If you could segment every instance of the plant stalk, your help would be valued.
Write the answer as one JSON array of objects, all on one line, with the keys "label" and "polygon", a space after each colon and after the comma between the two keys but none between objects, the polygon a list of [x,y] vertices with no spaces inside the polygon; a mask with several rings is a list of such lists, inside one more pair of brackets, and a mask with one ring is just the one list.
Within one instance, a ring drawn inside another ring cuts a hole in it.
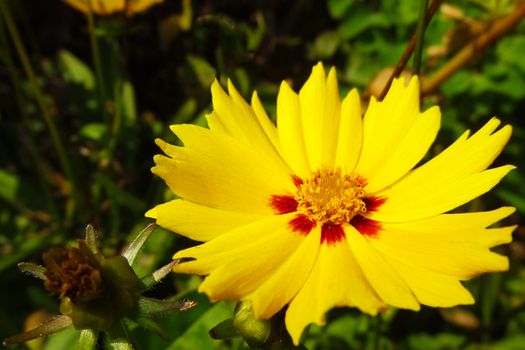
[{"label": "plant stalk", "polygon": [[477,56],[486,48],[507,33],[525,17],[525,2],[520,2],[514,10],[508,15],[494,22],[488,29],[474,39],[462,49],[433,75],[422,82],[422,95],[427,95],[433,93],[446,80],[469,62],[473,58]]},{"label": "plant stalk", "polygon": [[58,156],[61,167],[70,184],[73,199],[71,209],[67,216],[72,216],[75,210],[75,204],[78,198],[77,193],[75,176],[70,162],[65,151],[62,140],[57,130],[52,113],[47,105],[42,91],[38,83],[37,79],[25,48],[14,21],[4,0],[0,0],[0,11],[4,19],[5,23],[25,72],[29,80],[46,125],[52,139],[55,150]]}]

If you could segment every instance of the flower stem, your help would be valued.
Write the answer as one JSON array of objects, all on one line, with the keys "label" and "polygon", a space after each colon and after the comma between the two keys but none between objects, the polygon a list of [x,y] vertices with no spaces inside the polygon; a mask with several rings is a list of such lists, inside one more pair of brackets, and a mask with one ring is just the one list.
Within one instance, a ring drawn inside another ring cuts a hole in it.
[{"label": "flower stem", "polygon": [[416,40],[414,56],[413,65],[414,75],[420,75],[422,55],[424,38],[424,33],[426,25],[425,23],[426,21],[428,5],[428,0],[421,0],[420,4],[418,24],[416,34]]},{"label": "flower stem", "polygon": [[73,200],[68,217],[72,216],[75,210],[75,203],[78,197],[77,194],[75,177],[71,165],[64,148],[62,140],[57,130],[51,110],[47,106],[44,96],[41,90],[27,53],[18,31],[5,1],[0,0],[0,11],[4,17],[5,23],[23,67],[32,87],[36,99],[49,132],[53,141],[54,148],[57,153],[61,166],[71,186]]},{"label": "flower stem", "polygon": [[106,104],[107,98],[106,98],[104,82],[102,71],[102,67],[98,42],[96,35],[96,29],[94,17],[93,13],[91,9],[91,1],[89,1],[89,10],[86,15],[87,20],[89,37],[96,79],[97,94],[99,107],[100,112],[106,122],[108,122]]},{"label": "flower stem", "polygon": [[41,175],[46,173],[42,159],[33,140],[35,139],[33,131],[29,124],[29,120],[24,105],[24,99],[22,93],[22,83],[16,70],[12,53],[5,30],[3,23],[0,23],[0,59],[4,62],[13,87],[13,91],[22,126],[29,137],[22,138],[23,142],[27,149],[32,162],[36,169],[36,173],[41,174],[37,178],[45,200],[46,206],[54,218],[58,220],[59,216],[52,194],[52,191],[49,182]]},{"label": "flower stem", "polygon": [[[413,52],[415,47],[416,41],[416,33],[411,38],[399,62],[395,67],[390,77],[378,98],[379,101],[383,100],[392,83],[393,79],[399,76],[405,67]],[[438,8],[442,0],[433,0],[428,9],[426,17],[425,25],[428,25]]]},{"label": "flower stem", "polygon": [[369,317],[369,334],[367,348],[369,350],[379,350],[380,348],[380,340],[381,334],[380,330],[381,326],[381,320],[380,315],[376,315],[378,316]]},{"label": "flower stem", "polygon": [[471,59],[478,56],[482,50],[486,48],[508,32],[512,28],[520,22],[525,16],[525,2],[521,2],[517,7],[506,16],[501,19],[497,20],[484,32],[478,36],[462,49],[433,75],[422,82],[422,95],[427,95],[433,92],[447,79],[457,71],[467,64]]}]

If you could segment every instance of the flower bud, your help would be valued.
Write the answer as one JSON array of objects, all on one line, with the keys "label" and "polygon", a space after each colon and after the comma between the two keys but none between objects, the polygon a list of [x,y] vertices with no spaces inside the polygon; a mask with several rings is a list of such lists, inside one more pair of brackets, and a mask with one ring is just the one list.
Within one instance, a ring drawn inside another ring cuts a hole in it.
[{"label": "flower bud", "polygon": [[250,346],[255,347],[260,346],[266,343],[270,336],[271,330],[271,324],[269,320],[260,320],[256,318],[250,301],[242,301],[237,304],[233,321],[233,325],[236,330]]}]

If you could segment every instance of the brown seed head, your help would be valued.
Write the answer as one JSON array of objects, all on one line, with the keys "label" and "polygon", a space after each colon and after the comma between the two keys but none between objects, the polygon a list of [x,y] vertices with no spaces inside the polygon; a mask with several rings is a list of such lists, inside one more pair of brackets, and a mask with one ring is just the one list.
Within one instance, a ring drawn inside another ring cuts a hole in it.
[{"label": "brown seed head", "polygon": [[98,262],[95,257],[87,247],[81,245],[80,248],[73,248],[53,247],[43,254],[44,265],[46,269],[45,274],[46,277],[45,286],[47,290],[61,298],[68,297],[73,301],[86,301],[95,299],[100,295],[104,288],[104,283]]}]

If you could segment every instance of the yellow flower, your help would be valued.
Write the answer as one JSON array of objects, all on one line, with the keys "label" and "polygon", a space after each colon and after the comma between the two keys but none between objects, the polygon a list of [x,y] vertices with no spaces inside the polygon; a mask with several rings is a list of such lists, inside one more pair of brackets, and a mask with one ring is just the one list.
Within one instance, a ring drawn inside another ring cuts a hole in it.
[{"label": "yellow flower", "polygon": [[387,306],[416,310],[422,305],[442,307],[474,303],[474,299],[460,282],[485,272],[508,270],[508,259],[490,251],[491,247],[510,242],[513,227],[486,228],[513,213],[514,208],[506,207],[486,212],[443,214],[491,190],[514,166],[508,165],[485,170],[503,149],[511,134],[510,125],[495,131],[500,123],[495,117],[471,137],[468,131],[436,157],[414,169],[428,151],[440,127],[440,112],[437,106],[420,113],[418,77],[412,78],[407,86],[403,80],[395,80],[384,102],[371,101],[362,119],[359,95],[354,88],[340,101],[335,68],[326,77],[322,64],[317,64],[298,95],[283,81],[277,99],[277,127],[270,120],[255,92],[249,106],[229,81],[227,94],[216,81],[211,87],[214,110],[208,117],[209,129],[191,125],[175,125],[170,128],[185,143],[183,148],[155,140],[167,156],[157,155],[153,169],[180,198],[153,208],[146,215],[155,219],[159,225],[205,244],[177,252],[173,258],[188,260],[174,267],[175,272],[206,275],[199,289],[213,300],[251,300],[257,318],[269,318],[287,305],[285,323],[294,343],[298,343],[303,330],[310,323],[324,324],[324,313],[336,306],[351,306],[373,316]]},{"label": "yellow flower", "polygon": [[125,12],[127,16],[142,12],[157,3],[163,2],[165,0],[63,0],[69,5],[84,13],[89,13],[90,11],[98,15],[111,15],[120,12]]}]

